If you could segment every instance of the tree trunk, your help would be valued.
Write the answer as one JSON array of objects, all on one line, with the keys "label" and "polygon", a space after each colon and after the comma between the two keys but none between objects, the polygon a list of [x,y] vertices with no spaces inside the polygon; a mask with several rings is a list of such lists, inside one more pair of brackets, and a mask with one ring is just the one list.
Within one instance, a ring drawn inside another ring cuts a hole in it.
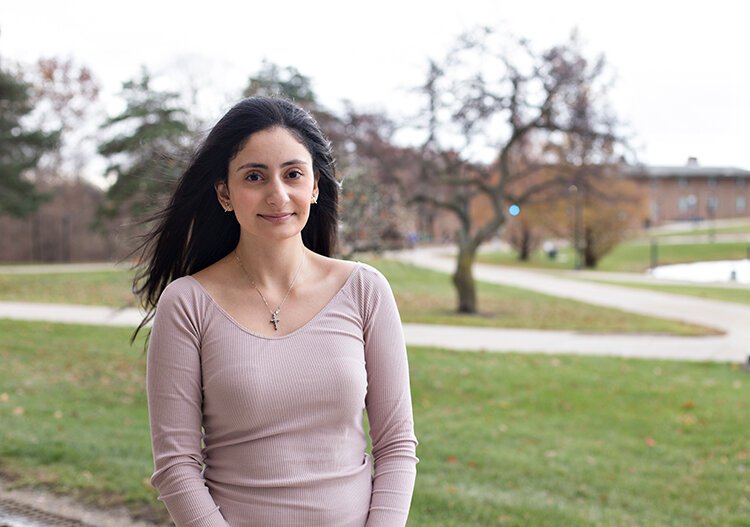
[{"label": "tree trunk", "polygon": [[584,268],[591,269],[595,268],[598,262],[598,255],[595,253],[593,244],[594,244],[593,236],[591,234],[590,230],[586,229],[584,239],[583,256],[584,264]]},{"label": "tree trunk", "polygon": [[522,227],[520,236],[521,236],[520,242],[518,245],[518,252],[519,250],[518,259],[521,261],[528,261],[530,257],[532,238],[530,230],[531,229],[523,228]]},{"label": "tree trunk", "polygon": [[592,269],[596,267],[598,260],[597,256],[592,252],[588,246],[587,246],[584,252],[584,267],[588,269]]},{"label": "tree trunk", "polygon": [[457,290],[458,296],[458,312],[473,314],[477,312],[476,289],[472,268],[474,262],[476,251],[466,247],[459,247],[459,253],[457,261],[457,267],[453,277],[453,282]]}]

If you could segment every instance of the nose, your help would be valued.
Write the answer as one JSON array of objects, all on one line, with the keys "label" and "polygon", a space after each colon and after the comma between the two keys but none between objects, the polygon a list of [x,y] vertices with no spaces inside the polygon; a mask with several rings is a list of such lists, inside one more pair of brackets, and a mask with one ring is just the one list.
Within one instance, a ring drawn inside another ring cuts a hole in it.
[{"label": "nose", "polygon": [[283,181],[279,178],[273,178],[268,187],[268,192],[266,199],[267,204],[277,208],[281,208],[289,202],[289,195]]}]

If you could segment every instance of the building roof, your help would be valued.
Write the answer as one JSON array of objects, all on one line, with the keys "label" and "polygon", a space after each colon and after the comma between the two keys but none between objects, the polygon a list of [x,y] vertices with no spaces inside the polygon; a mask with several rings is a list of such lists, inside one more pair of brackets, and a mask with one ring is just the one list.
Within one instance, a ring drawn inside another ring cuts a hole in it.
[{"label": "building roof", "polygon": [[750,177],[750,170],[748,170],[732,167],[720,167],[702,166],[695,164],[689,164],[680,166],[656,166],[636,165],[626,166],[624,169],[625,174],[632,176],[658,177]]}]

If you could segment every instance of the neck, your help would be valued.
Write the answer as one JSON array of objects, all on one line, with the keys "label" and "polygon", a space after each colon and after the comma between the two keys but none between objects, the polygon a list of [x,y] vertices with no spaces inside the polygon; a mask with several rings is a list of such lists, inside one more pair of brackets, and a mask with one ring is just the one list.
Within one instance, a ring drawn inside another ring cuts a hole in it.
[{"label": "neck", "polygon": [[245,269],[258,287],[270,289],[286,289],[294,278],[300,268],[300,264],[305,265],[302,261],[307,250],[302,243],[301,235],[291,239],[269,244],[258,243],[254,240],[241,238],[236,248],[236,253]]}]

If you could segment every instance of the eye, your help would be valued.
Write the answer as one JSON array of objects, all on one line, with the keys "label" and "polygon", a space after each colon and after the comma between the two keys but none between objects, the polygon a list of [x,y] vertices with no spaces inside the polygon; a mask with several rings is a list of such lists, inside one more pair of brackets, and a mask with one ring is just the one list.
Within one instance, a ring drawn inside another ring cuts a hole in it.
[{"label": "eye", "polygon": [[261,174],[257,172],[249,172],[245,177],[246,180],[251,181],[260,181],[262,178],[262,174]]},{"label": "eye", "polygon": [[291,179],[298,179],[304,176],[303,172],[297,169],[292,169],[292,170],[288,172],[287,177]]}]

